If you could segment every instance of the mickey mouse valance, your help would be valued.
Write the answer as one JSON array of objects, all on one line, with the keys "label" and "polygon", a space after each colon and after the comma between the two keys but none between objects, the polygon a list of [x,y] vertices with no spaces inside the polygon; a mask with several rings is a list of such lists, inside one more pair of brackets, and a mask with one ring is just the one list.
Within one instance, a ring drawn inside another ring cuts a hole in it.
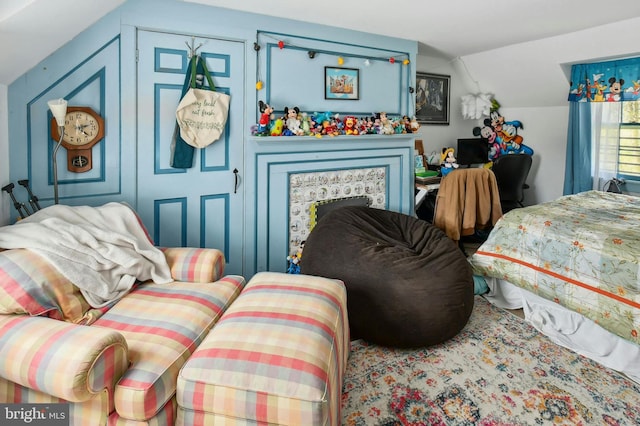
[{"label": "mickey mouse valance", "polygon": [[571,71],[571,85],[568,100],[572,102],[610,102],[631,101],[640,100],[640,58],[629,58],[629,59],[573,65]]}]

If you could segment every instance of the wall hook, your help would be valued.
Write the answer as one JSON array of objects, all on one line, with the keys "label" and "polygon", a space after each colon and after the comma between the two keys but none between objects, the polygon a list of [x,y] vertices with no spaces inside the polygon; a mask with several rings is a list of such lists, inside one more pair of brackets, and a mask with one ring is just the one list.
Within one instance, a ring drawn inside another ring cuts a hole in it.
[{"label": "wall hook", "polygon": [[197,55],[197,50],[202,47],[203,43],[200,43],[196,48],[195,43],[195,38],[193,35],[191,38],[191,44],[185,41],[186,46],[189,48],[189,58],[190,58]]},{"label": "wall hook", "polygon": [[315,57],[316,53],[315,51],[308,51],[308,56],[311,60],[312,59]]}]

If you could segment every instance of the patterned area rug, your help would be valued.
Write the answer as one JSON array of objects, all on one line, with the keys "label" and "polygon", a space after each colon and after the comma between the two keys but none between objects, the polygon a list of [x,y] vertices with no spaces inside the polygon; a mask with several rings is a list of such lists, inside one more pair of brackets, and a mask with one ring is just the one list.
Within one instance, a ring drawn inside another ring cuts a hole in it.
[{"label": "patterned area rug", "polygon": [[469,322],[459,335],[444,344],[425,349],[409,350],[388,349],[358,341],[352,342],[352,350],[344,384],[342,411],[343,425],[526,425],[557,424],[640,425],[640,385],[620,374],[551,342],[519,317],[495,307],[477,295],[474,310]]}]

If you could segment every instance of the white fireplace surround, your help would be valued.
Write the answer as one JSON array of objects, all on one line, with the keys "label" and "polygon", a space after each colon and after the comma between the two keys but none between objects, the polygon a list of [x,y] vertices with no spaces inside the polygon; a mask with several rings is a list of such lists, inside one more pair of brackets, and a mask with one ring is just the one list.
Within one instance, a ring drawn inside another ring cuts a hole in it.
[{"label": "white fireplace surround", "polygon": [[254,247],[244,259],[246,271],[287,271],[287,256],[296,252],[299,243],[308,237],[310,223],[309,206],[313,203],[327,200],[357,196],[366,196],[370,198],[370,206],[409,214],[413,212],[415,196],[413,169],[414,165],[414,136],[410,134],[396,135],[366,135],[316,139],[307,137],[257,137],[249,139],[246,169],[248,173],[246,179],[255,181],[255,189],[247,193],[246,208],[255,215],[254,225],[246,229],[246,243]]},{"label": "white fireplace surround", "polygon": [[289,176],[289,254],[294,254],[306,239],[310,231],[311,223],[310,208],[315,202],[360,196],[368,196],[370,203],[370,207],[383,209],[386,205],[386,167],[376,167],[372,168],[357,168],[342,170],[302,173],[294,173]]}]

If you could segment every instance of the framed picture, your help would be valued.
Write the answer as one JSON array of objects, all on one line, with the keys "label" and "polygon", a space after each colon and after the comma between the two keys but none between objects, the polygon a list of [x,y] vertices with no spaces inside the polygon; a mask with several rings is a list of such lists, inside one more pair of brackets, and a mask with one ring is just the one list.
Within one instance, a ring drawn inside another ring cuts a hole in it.
[{"label": "framed picture", "polygon": [[359,100],[359,69],[345,68],[325,66],[325,99],[334,100]]},{"label": "framed picture", "polygon": [[442,124],[449,125],[449,111],[450,107],[449,103],[450,93],[450,76],[445,75],[416,72],[416,102],[415,115],[419,123],[432,124]]}]

